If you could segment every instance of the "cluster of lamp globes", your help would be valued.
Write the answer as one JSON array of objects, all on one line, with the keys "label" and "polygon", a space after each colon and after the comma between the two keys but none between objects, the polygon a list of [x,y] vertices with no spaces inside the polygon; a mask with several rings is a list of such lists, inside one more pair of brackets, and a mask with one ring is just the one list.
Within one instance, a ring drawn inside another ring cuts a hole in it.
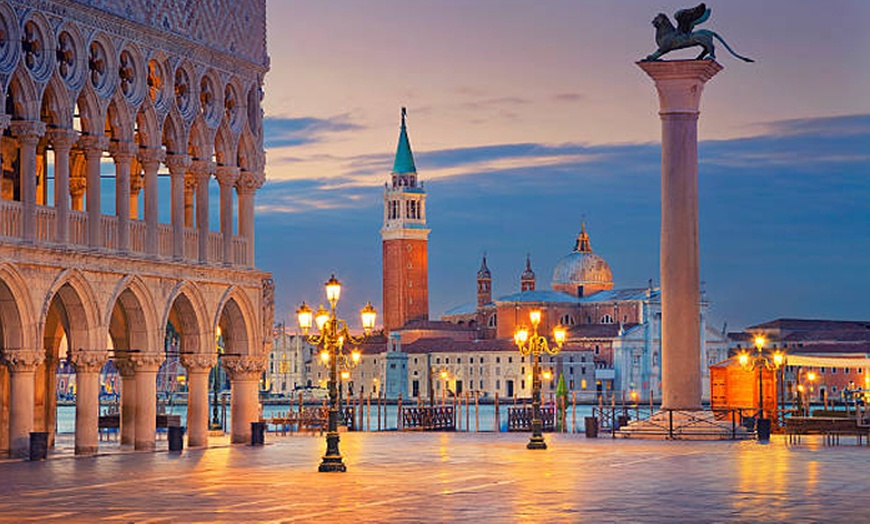
[{"label": "cluster of lamp globes", "polygon": [[[542,318],[542,311],[539,309],[532,309],[529,314],[529,318],[532,325],[532,329],[531,334],[527,326],[521,326],[514,332],[514,342],[521,351],[524,352],[530,349],[534,351],[534,347],[526,347],[526,343],[532,339],[530,346],[535,346],[540,343],[534,339],[539,338],[537,334],[537,330]],[[564,326],[558,325],[553,329],[553,340],[559,349],[565,343],[567,336],[567,330]],[[545,341],[542,341],[545,350],[552,351],[546,345]]]},{"label": "cluster of lamp globes", "polygon": [[[330,310],[325,309],[322,304],[318,308],[317,312],[313,313],[311,309],[304,301],[296,311],[298,324],[306,336],[312,326],[312,320],[316,325],[320,340],[325,341],[333,336],[335,340],[330,341],[339,352],[343,346],[346,338],[350,336],[347,330],[345,322],[336,318],[335,311],[341,292],[341,284],[333,274],[325,284],[327,299],[330,305]],[[377,314],[376,310],[368,301],[360,313],[362,326],[366,337],[370,335],[375,325]],[[325,366],[329,363],[331,356],[329,348],[330,344],[325,344],[320,354],[321,360]],[[355,366],[361,360],[361,352],[355,348],[350,354],[351,365]],[[343,379],[349,379],[349,372],[345,370],[341,374]]]},{"label": "cluster of lamp globes", "polygon": [[762,365],[770,369],[779,369],[785,362],[785,353],[781,350],[774,350],[770,358],[763,356],[762,351],[767,341],[763,336],[759,335],[754,338],[754,343],[757,350],[757,356],[754,358],[748,353],[744,351],[739,354],[738,359],[739,364],[745,368],[751,368]]}]

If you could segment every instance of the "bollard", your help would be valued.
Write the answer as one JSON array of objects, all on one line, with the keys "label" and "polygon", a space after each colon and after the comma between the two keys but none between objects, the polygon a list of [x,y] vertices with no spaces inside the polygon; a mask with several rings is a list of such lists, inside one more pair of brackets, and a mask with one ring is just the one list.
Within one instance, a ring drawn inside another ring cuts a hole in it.
[{"label": "bollard", "polygon": [[590,416],[585,418],[585,434],[586,438],[598,438],[598,421],[596,417]]},{"label": "bollard", "polygon": [[256,422],[251,422],[251,446],[260,446],[264,445],[264,439],[266,424],[265,422]]},{"label": "bollard", "polygon": [[47,459],[48,445],[48,432],[31,432],[30,435],[29,460],[34,461],[43,460]]},{"label": "bollard", "polygon": [[757,422],[756,427],[757,441],[769,441],[771,432],[771,419],[767,418],[760,418]]},{"label": "bollard", "polygon": [[181,452],[183,449],[183,437],[185,432],[185,428],[181,426],[168,426],[168,444],[170,452]]}]

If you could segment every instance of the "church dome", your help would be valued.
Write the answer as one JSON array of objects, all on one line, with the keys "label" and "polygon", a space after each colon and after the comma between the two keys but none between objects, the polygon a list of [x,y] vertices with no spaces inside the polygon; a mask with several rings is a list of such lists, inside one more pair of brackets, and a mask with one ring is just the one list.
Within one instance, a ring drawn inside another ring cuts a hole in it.
[{"label": "church dome", "polygon": [[611,269],[604,259],[592,252],[591,247],[584,223],[577,238],[574,251],[560,260],[555,266],[551,286],[553,290],[563,292],[580,297],[586,296],[604,290],[613,289],[613,282]]}]

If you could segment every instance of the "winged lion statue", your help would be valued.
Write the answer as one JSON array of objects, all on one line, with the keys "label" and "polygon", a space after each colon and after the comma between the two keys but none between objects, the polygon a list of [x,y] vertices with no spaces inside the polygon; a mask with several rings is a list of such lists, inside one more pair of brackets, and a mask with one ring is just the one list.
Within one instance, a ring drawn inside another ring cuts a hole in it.
[{"label": "winged lion statue", "polygon": [[677,23],[676,28],[665,14],[659,13],[652,22],[656,29],[656,34],[655,38],[658,49],[643,60],[652,61],[660,60],[662,56],[671,51],[698,46],[702,47],[702,51],[696,59],[715,59],[714,39],[718,40],[735,57],[746,62],[754,62],[753,59],[742,56],[734,51],[720,35],[710,30],[694,30],[695,26],[705,22],[711,16],[711,9],[702,3],[695,7],[677,11],[673,16]]}]

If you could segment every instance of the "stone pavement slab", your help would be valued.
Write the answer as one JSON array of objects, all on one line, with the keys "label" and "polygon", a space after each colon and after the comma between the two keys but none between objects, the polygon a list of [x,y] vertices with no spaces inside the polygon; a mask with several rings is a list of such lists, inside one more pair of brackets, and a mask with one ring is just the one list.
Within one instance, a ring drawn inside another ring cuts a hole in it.
[{"label": "stone pavement slab", "polygon": [[449,522],[720,522],[724,521],[859,522],[870,520],[866,507],[870,488],[870,448],[851,445],[824,447],[821,440],[806,439],[801,446],[789,446],[781,439],[765,445],[754,442],[672,442],[590,439],[577,435],[548,435],[549,450],[526,451],[526,434],[343,433],[341,445],[349,471],[341,475],[316,472],[325,441],[317,436],[270,437],[266,447],[234,446],[186,451],[180,455],[165,452],[121,454],[88,458],[0,463],[0,521],[82,522],[109,521],[138,522]]}]

